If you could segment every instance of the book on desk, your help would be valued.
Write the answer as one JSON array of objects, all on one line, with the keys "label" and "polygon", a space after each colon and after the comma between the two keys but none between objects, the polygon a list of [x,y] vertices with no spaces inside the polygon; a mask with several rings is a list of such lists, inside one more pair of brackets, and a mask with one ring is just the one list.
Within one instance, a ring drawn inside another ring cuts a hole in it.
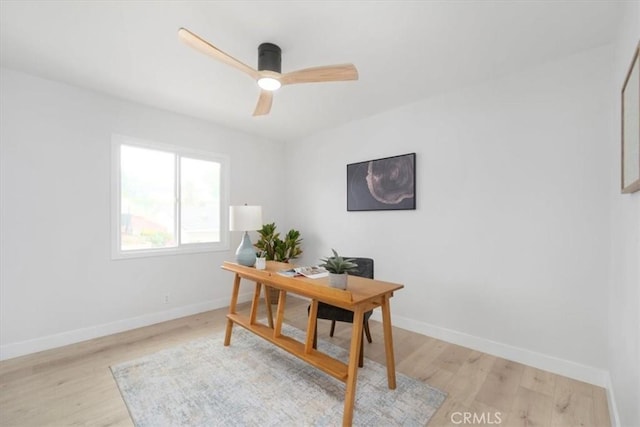
[{"label": "book on desk", "polygon": [[329,273],[327,270],[322,267],[318,266],[307,266],[305,267],[296,267],[291,269],[287,269],[278,271],[278,274],[286,277],[290,277],[303,276],[309,278],[315,279],[316,278],[327,277]]}]

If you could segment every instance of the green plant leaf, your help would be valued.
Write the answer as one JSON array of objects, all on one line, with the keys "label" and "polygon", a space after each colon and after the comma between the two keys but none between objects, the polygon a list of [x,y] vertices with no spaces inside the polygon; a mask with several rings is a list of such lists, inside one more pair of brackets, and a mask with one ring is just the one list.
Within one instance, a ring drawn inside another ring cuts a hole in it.
[{"label": "green plant leaf", "polygon": [[328,270],[330,272],[335,274],[339,274],[352,272],[357,269],[357,265],[354,261],[354,259],[346,259],[339,255],[335,249],[332,249],[333,255],[334,256],[321,259],[322,263],[321,266]]}]

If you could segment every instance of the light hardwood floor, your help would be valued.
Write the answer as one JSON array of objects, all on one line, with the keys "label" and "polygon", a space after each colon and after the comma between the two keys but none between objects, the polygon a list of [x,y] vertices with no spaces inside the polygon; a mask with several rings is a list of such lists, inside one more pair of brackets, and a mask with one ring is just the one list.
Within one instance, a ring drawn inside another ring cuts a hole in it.
[{"label": "light hardwood floor", "polygon": [[[429,427],[470,425],[509,426],[571,426],[606,427],[610,425],[605,389],[394,327],[394,341],[397,371],[423,381],[448,393],[446,401],[429,423]],[[226,309],[212,311],[40,353],[0,362],[0,426],[131,426],[132,422],[109,369],[113,365],[224,330]],[[371,329],[374,343],[365,342],[365,357],[384,364],[385,359],[381,324],[371,321]],[[302,329],[306,328],[307,302],[296,298],[287,298],[286,322]],[[320,320],[318,336],[348,349],[351,325],[338,323],[334,339],[328,336],[330,322]],[[245,303],[240,308],[249,309]]]}]

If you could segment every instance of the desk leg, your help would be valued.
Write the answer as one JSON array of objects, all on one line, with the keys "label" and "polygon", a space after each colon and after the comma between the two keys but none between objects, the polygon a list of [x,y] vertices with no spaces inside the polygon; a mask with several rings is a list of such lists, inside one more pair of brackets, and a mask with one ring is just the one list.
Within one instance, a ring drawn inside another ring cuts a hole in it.
[{"label": "desk leg", "polygon": [[277,338],[281,336],[281,330],[283,321],[286,302],[286,291],[281,289],[279,292],[279,299],[278,304],[275,324],[274,329],[274,338]]},{"label": "desk leg", "polygon": [[250,315],[250,324],[253,325],[256,323],[257,312],[258,308],[261,290],[261,286],[262,287],[260,282],[256,282],[255,285],[254,295],[253,297]]},{"label": "desk leg", "polygon": [[[229,314],[235,314],[239,292],[241,278],[237,273],[235,276],[233,289],[229,309]],[[225,335],[224,346],[229,346],[230,342],[233,324],[232,320],[228,318],[227,322]]]},{"label": "desk leg", "polygon": [[389,295],[384,295],[382,301],[382,315],[384,336],[386,359],[388,382],[389,389],[396,389],[395,363],[394,356],[390,310]]},{"label": "desk leg", "polygon": [[361,307],[357,307],[354,313],[350,351],[348,370],[343,417],[343,426],[351,426],[353,417],[354,405],[356,393],[356,387],[358,370],[359,354],[361,350],[363,327],[364,312]]},{"label": "desk leg", "polygon": [[273,317],[271,302],[270,293],[271,288],[265,284],[264,289],[265,294],[264,297],[266,306],[268,326],[273,329],[274,328]]},{"label": "desk leg", "polygon": [[305,345],[305,353],[309,354],[314,347],[316,330],[317,324],[316,326],[317,319],[318,301],[314,299],[311,303],[311,307],[309,312],[307,329],[307,333]]}]

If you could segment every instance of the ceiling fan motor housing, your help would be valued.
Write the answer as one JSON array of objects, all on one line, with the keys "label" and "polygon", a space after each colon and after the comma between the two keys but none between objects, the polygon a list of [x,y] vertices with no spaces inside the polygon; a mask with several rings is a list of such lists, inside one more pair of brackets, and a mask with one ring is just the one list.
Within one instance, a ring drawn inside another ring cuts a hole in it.
[{"label": "ceiling fan motor housing", "polygon": [[281,73],[281,49],[277,45],[270,43],[262,43],[258,49],[259,53],[258,62],[258,70],[260,71],[267,70],[279,73]]}]

